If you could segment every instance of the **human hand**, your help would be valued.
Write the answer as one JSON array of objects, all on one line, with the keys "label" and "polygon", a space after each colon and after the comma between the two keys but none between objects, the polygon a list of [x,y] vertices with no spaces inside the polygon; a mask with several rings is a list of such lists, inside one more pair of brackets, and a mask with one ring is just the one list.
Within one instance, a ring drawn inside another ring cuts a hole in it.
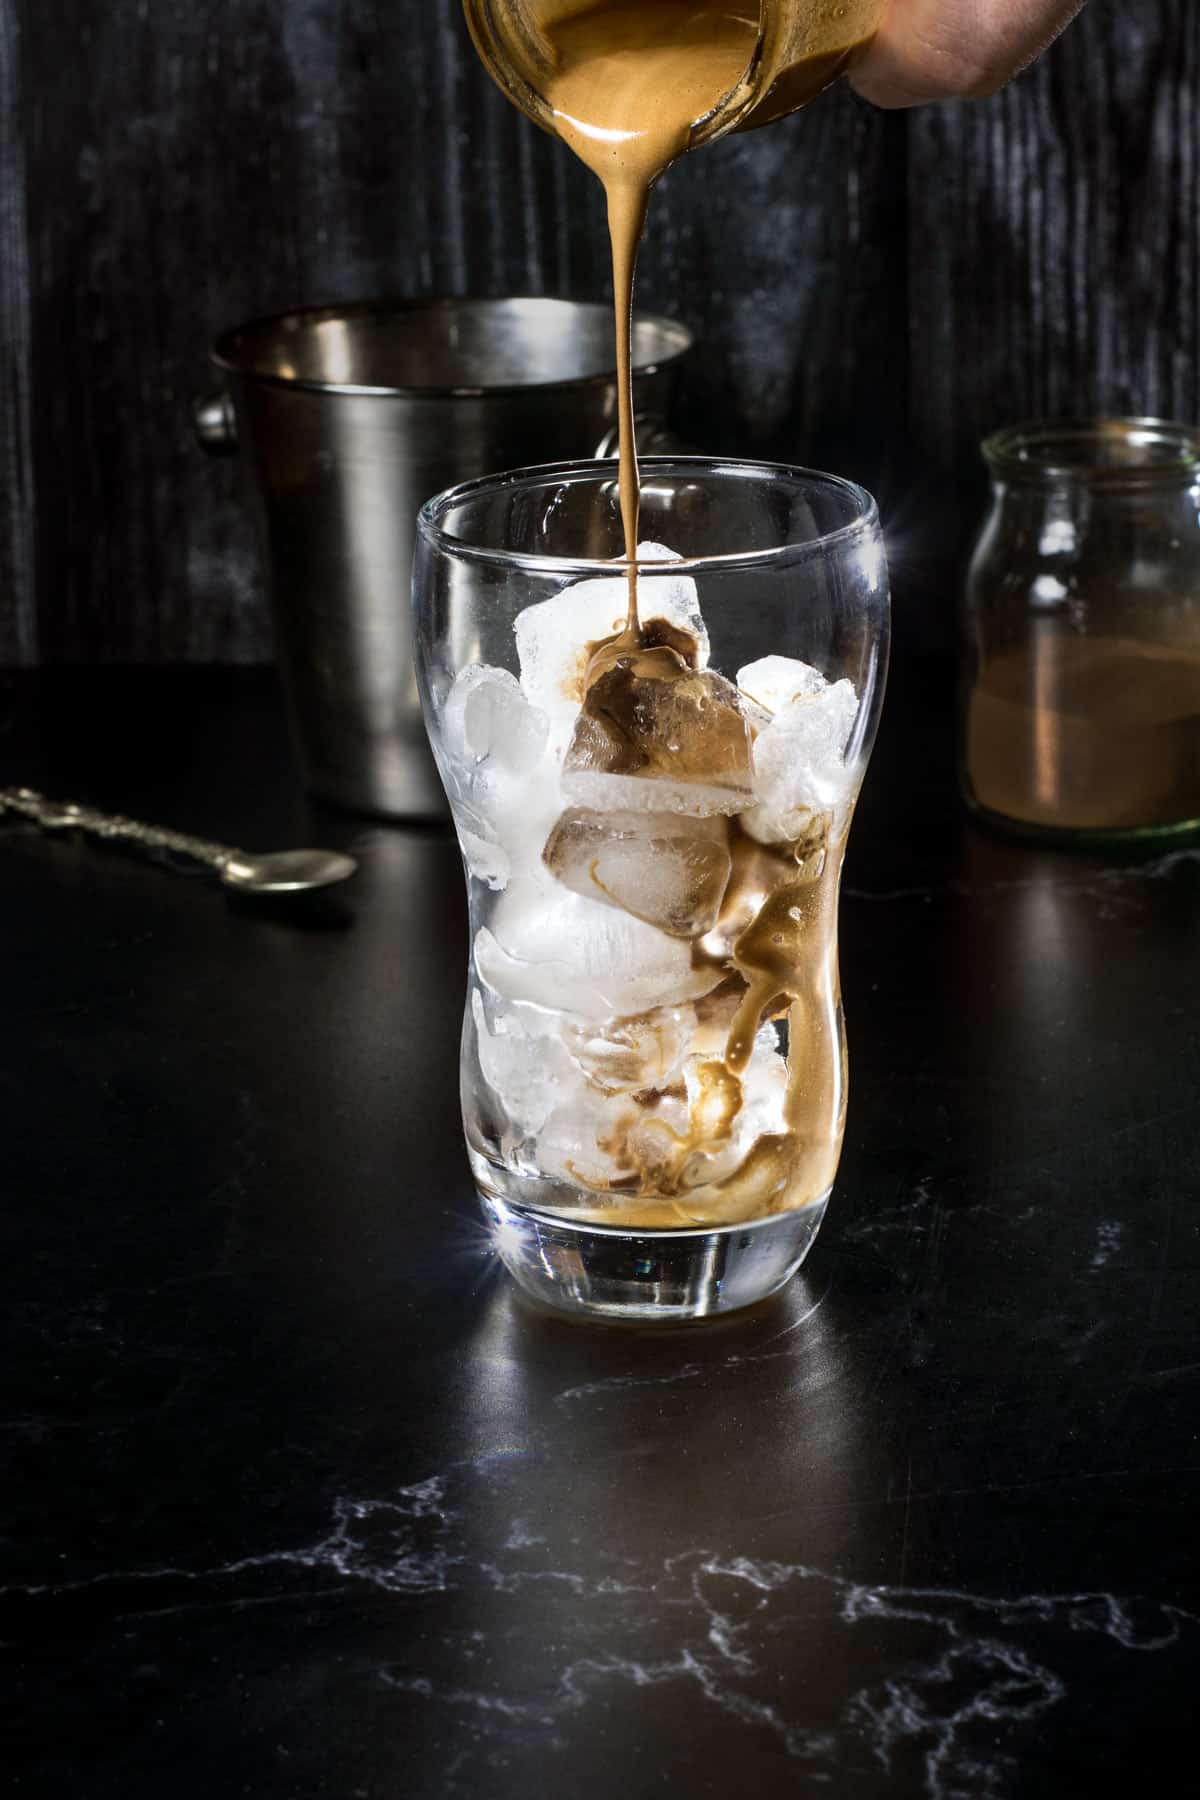
[{"label": "human hand", "polygon": [[1045,49],[1081,8],[1084,0],[893,0],[883,26],[850,77],[855,88],[867,100],[886,108],[906,107],[932,100],[989,97]]}]

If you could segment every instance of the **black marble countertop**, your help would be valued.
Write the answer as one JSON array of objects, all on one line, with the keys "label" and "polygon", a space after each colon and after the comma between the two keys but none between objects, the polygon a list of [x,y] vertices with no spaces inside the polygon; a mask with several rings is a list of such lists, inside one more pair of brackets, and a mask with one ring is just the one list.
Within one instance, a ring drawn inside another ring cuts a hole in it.
[{"label": "black marble countertop", "polygon": [[980,836],[955,807],[947,742],[948,672],[918,665],[898,673],[847,870],[842,951],[852,1068],[849,1131],[835,1198],[809,1263],[782,1298],[728,1323],[651,1333],[556,1322],[519,1302],[488,1256],[459,1141],[455,1069],[466,930],[457,855],[444,833],[310,815],[288,768],[275,686],[258,675],[96,672],[0,682],[0,775],[262,848],[322,838],[362,857],[354,886],[298,911],[266,910],[116,853],[9,825],[0,834],[3,1209],[0,1602],[6,1785],[12,1792],[89,1800],[196,1797],[665,1796],[726,1793],[929,1796],[933,1800],[1116,1794],[1174,1771],[1200,1668],[1197,1225],[1200,1220],[1200,850],[1130,865],[1025,849]]}]

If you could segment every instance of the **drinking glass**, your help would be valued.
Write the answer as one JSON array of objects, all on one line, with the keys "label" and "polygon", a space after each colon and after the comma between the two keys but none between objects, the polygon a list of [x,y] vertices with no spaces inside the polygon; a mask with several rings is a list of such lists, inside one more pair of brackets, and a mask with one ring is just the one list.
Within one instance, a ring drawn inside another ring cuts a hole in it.
[{"label": "drinking glass", "polygon": [[846,1056],[837,960],[838,889],[847,831],[876,730],[886,673],[889,621],[886,569],[876,505],[864,490],[830,475],[777,465],[683,457],[643,461],[637,577],[640,641],[622,639],[628,579],[613,463],[553,464],[467,483],[431,500],[419,514],[413,589],[418,670],[425,718],[467,866],[471,940],[460,1068],[467,1154],[497,1252],[519,1285],[538,1300],[569,1312],[648,1321],[699,1318],[747,1305],[782,1287],[807,1255],[829,1199],[845,1126]]}]

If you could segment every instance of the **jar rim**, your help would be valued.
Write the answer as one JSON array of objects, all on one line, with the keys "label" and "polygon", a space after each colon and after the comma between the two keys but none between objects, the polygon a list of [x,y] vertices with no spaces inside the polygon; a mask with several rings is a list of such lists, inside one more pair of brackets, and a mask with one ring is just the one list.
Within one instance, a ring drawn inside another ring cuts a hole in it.
[{"label": "jar rim", "polygon": [[1096,417],[1023,421],[988,435],[980,449],[994,478],[1031,485],[1069,485],[1121,487],[1191,483],[1200,473],[1200,429],[1180,422],[1150,417]]}]

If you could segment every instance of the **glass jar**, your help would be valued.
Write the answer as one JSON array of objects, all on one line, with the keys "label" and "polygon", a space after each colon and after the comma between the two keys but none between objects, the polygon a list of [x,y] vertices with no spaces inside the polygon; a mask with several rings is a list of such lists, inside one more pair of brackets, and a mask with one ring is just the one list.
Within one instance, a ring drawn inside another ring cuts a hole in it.
[{"label": "glass jar", "polygon": [[1147,419],[1034,422],[1000,431],[981,446],[992,478],[992,505],[971,562],[967,588],[963,782],[967,802],[981,817],[1031,836],[1084,844],[1154,840],[1200,830],[1200,433],[1188,426]]},{"label": "glass jar", "polygon": [[[730,132],[762,125],[802,108],[847,70],[881,25],[888,0],[843,0],[835,7],[822,0],[758,0],[758,36],[741,80],[693,129],[689,149]],[[578,0],[463,0],[467,22],[481,59],[508,98],[546,131],[556,134],[555,116],[546,94],[556,63],[552,27],[582,10]],[[647,36],[669,38],[678,25],[681,10],[689,16],[709,5],[716,16],[731,11],[725,0],[695,0],[684,8],[660,0],[658,17],[646,22]],[[630,11],[629,0],[609,0],[615,11],[623,5]]]}]

